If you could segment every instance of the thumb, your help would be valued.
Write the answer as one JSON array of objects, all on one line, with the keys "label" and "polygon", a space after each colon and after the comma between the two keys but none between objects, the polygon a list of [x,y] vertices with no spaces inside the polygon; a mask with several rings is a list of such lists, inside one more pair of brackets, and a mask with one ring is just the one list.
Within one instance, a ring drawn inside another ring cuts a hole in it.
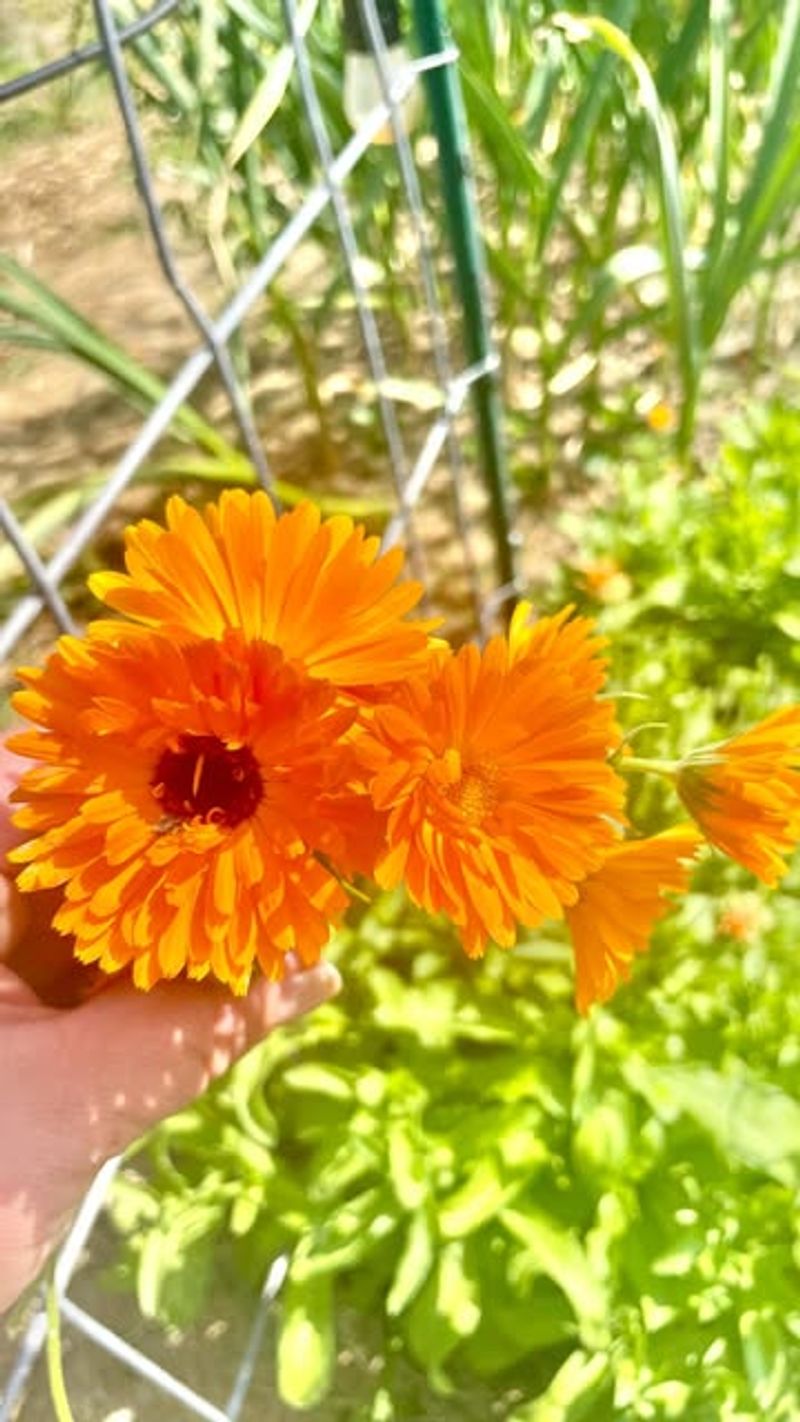
[{"label": "thumb", "polygon": [[93,1166],[124,1149],[153,1124],[187,1105],[244,1053],[277,1026],[292,1021],[338,993],[341,985],[339,973],[325,962],[309,970],[291,974],[280,982],[258,981],[245,998],[237,999],[220,987],[185,982],[162,984],[145,994],[127,984],[108,988],[71,1012],[60,1014],[64,1059],[68,1061],[76,1135]]}]

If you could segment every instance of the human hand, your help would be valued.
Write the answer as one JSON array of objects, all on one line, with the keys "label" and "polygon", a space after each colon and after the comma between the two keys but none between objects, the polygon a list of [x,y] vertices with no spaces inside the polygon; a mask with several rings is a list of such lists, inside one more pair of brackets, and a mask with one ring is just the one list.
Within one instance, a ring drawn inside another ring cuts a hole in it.
[{"label": "human hand", "polygon": [[160,985],[145,995],[127,983],[108,980],[72,961],[69,942],[48,927],[53,904],[47,893],[24,898],[16,890],[4,855],[18,837],[11,824],[8,796],[20,772],[20,761],[0,746],[0,1143],[0,1314],[38,1273],[102,1162],[126,1148],[151,1125],[187,1104],[273,1028],[292,1020],[334,995],[341,984],[335,969],[327,963],[305,972],[294,971],[282,983],[257,982],[246,997],[236,1000],[222,987],[181,981]]}]

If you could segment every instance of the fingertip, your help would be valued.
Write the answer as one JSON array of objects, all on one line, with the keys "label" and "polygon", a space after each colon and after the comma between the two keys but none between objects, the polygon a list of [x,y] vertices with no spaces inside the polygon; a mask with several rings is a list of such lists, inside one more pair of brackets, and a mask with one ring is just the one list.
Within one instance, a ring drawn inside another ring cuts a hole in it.
[{"label": "fingertip", "polygon": [[259,981],[251,990],[246,1000],[252,1040],[257,1040],[274,1027],[291,1021],[306,1014],[333,997],[341,990],[342,980],[338,971],[332,964],[325,962],[303,971],[295,972],[278,982]]}]

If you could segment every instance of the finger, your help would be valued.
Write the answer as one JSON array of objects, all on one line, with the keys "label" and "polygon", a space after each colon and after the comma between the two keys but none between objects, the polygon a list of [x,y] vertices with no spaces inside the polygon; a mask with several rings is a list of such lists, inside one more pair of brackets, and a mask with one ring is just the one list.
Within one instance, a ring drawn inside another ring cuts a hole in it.
[{"label": "finger", "polygon": [[41,1000],[58,1006],[70,1006],[82,1000],[94,975],[75,962],[72,952],[73,940],[57,933],[51,926],[52,918],[63,899],[62,889],[39,891],[30,895],[20,895],[13,882],[18,869],[6,860],[7,851],[25,837],[11,822],[12,807],[8,799],[25,768],[25,762],[0,741],[0,959],[8,964],[34,991]]},{"label": "finger", "polygon": [[11,822],[11,817],[14,807],[9,803],[11,795],[28,765],[24,759],[11,752],[4,743],[0,742],[0,862],[5,862],[5,854],[25,837]]},{"label": "finger", "polygon": [[77,1126],[93,1165],[125,1148],[154,1123],[188,1104],[249,1048],[277,1026],[293,1020],[335,995],[342,982],[332,965],[323,964],[275,983],[259,980],[245,998],[235,999],[222,988],[188,983],[161,984],[146,995],[125,984],[100,994],[61,1018],[62,1051],[70,1066],[70,1091]]},{"label": "finger", "polygon": [[10,1009],[14,1012],[13,1023],[19,1022],[24,1014],[25,1018],[40,1020],[45,1009],[37,996],[20,978],[17,974],[0,964],[0,1009],[4,1029],[9,1025],[12,1019],[8,1016]]},{"label": "finger", "polygon": [[41,1001],[54,1006],[71,1007],[82,1001],[93,987],[99,970],[76,961],[73,952],[74,938],[58,933],[52,926],[52,919],[63,899],[63,890],[41,890],[31,894],[21,895],[12,882],[0,876],[0,958],[32,988]]},{"label": "finger", "polygon": [[21,896],[11,880],[0,874],[0,960],[6,959],[12,952],[23,936],[26,927],[28,916],[27,908]]}]

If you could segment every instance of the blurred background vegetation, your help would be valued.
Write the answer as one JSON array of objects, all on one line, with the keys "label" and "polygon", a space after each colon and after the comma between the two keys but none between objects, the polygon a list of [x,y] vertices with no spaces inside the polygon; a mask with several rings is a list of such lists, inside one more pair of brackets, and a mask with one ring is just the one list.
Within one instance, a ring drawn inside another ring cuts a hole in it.
[{"label": "blurred background vegetation", "polygon": [[[788,1422],[800,1414],[800,1002],[797,971],[798,869],[768,898],[740,870],[710,858],[613,1005],[576,1021],[567,943],[559,931],[470,965],[447,933],[391,896],[358,913],[335,947],[347,990],[306,1025],[270,1040],[203,1101],[158,1131],[117,1188],[112,1208],[125,1244],[114,1278],[135,1290],[142,1312],[184,1330],[257,1291],[271,1258],[292,1256],[275,1339],[278,1386],[287,1409],[310,1408],[320,1422],[667,1420]],[[620,0],[586,14],[522,0],[450,6],[471,128],[503,366],[504,409],[525,576],[544,610],[574,599],[612,636],[612,689],[639,694],[620,706],[643,754],[669,755],[741,729],[796,693],[800,660],[800,527],[797,323],[800,165],[800,3],[789,0]],[[262,0],[192,0],[131,50],[131,66],[170,226],[195,281],[209,296],[231,290],[281,228],[318,174],[277,7]],[[7,212],[11,237],[0,273],[0,307],[15,421],[9,469],[14,506],[44,552],[95,489],[137,412],[155,403],[182,347],[144,275],[136,278],[137,319],[87,283],[62,284],[46,242]],[[279,477],[324,499],[348,499],[379,528],[390,506],[381,440],[333,225],[326,216],[271,291],[236,353]],[[414,250],[394,161],[374,148],[347,182],[370,289],[411,440],[432,400]],[[205,388],[196,409],[183,412],[134,497],[149,506],[168,487],[252,482],[252,472]],[[108,102],[102,77],[85,74],[46,105],[16,105],[0,149],[13,179],[65,138],[89,155]],[[344,141],[339,4],[310,0],[301,9],[327,120],[337,145]],[[37,416],[34,369],[85,371],[80,439],[58,414],[53,458]],[[654,830],[677,814],[662,785],[632,785],[637,822]],[[441,230],[434,145],[422,125],[414,141],[434,233]],[[123,199],[104,215],[106,254],[140,229]],[[9,74],[41,44],[22,28],[5,47]],[[1,551],[2,595],[8,605],[23,586],[9,552]],[[114,525],[93,558],[116,558]],[[83,565],[67,596],[80,613]],[[87,23],[79,5],[69,20],[77,38]],[[129,181],[112,161],[109,191]]]}]

